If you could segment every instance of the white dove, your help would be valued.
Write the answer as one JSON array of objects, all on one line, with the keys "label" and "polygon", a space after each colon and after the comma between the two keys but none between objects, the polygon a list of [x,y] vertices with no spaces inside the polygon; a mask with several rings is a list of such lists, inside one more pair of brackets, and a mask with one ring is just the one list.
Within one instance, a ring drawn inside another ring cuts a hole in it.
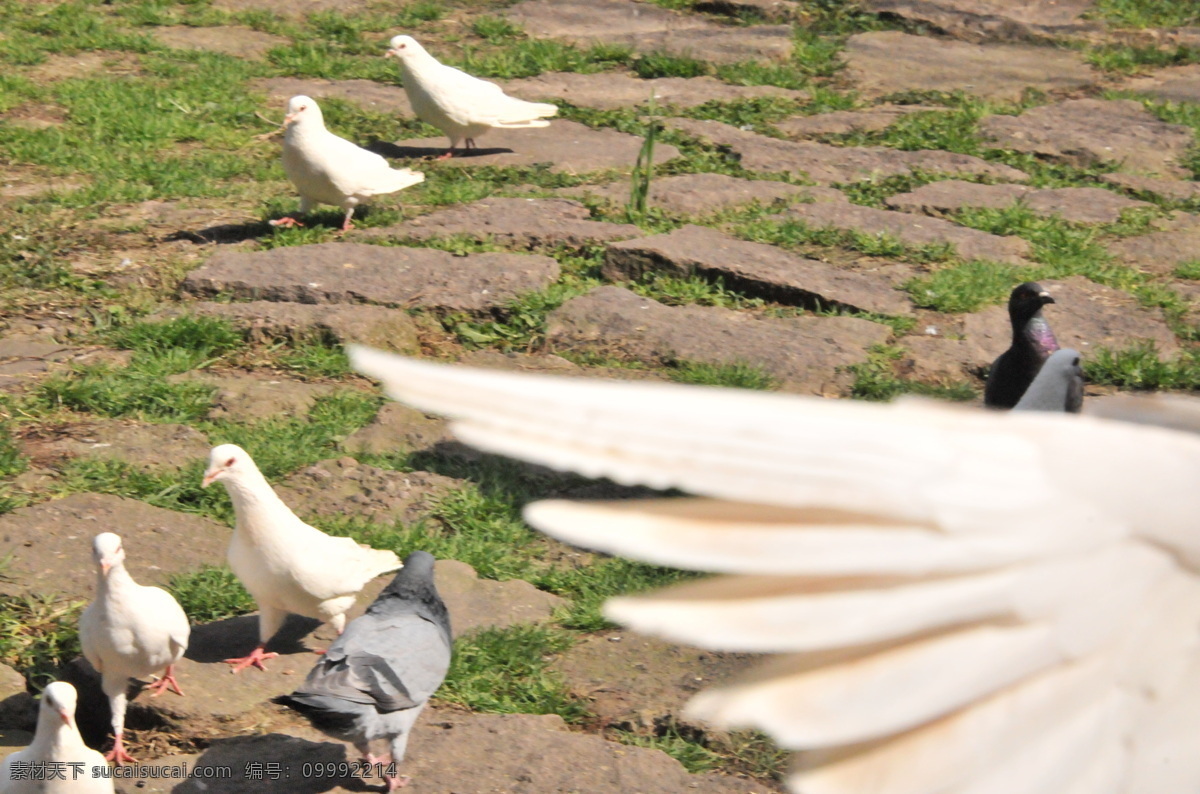
[{"label": "white dove", "polygon": [[115,791],[112,777],[106,776],[108,765],[101,754],[85,745],[75,722],[77,694],[73,686],[65,682],[51,682],[42,693],[35,736],[28,748],[8,755],[0,765],[0,794],[111,794]]},{"label": "white dove", "polygon": [[459,141],[465,139],[465,150],[475,146],[475,139],[491,128],[517,128],[546,127],[551,123],[543,119],[558,113],[554,104],[529,102],[506,95],[498,85],[472,76],[458,69],[440,63],[409,35],[398,35],[392,38],[385,57],[394,56],[399,59],[405,89],[414,112],[419,119],[437,128],[450,138],[450,149],[438,159],[451,158]]},{"label": "white dove", "polygon": [[249,656],[225,660],[235,673],[251,665],[266,670],[262,662],[279,654],[265,652],[265,646],[280,628],[289,612],[330,622],[340,636],[346,625],[345,615],[366,583],[377,576],[403,567],[395,552],[362,546],[350,538],[330,536],[303,522],[283,503],[243,448],[228,444],[214,447],[202,482],[203,488],[218,480],[226,487],[235,509],[236,524],[228,552],[229,565],[259,606],[259,643]]},{"label": "white dove", "polygon": [[351,352],[357,369],[384,382],[389,394],[419,409],[451,415],[457,436],[481,449],[623,483],[685,490],[703,497],[600,503],[541,502],[525,509],[528,522],[562,540],[663,565],[728,574],[642,596],[609,600],[605,615],[638,630],[714,649],[781,654],[746,680],[699,694],[687,714],[723,727],[757,726],[800,755],[787,783],[801,794],[1171,794],[1200,791],[1200,530],[1200,437],[1190,433],[1065,413],[978,411],[913,402],[885,405],[723,389],[521,375],[429,364],[358,348]]},{"label": "white dove", "polygon": [[[357,206],[375,196],[392,193],[422,182],[425,174],[407,169],[393,169],[384,158],[328,131],[324,124],[322,112],[316,102],[309,97],[301,95],[289,99],[284,124],[285,130],[282,149],[282,164],[285,172],[301,196],[299,215],[307,214],[315,205],[323,203],[338,206],[345,210],[342,232],[352,228],[351,218]],[[291,216],[270,221],[274,226],[297,226],[302,224]]]},{"label": "white dove", "polygon": [[119,535],[107,532],[95,536],[93,543],[93,555],[98,571],[96,596],[79,618],[79,636],[83,655],[101,676],[103,689],[111,705],[114,746],[106,758],[118,764],[135,761],[124,750],[122,739],[129,681],[166,669],[162,676],[149,687],[155,697],[170,688],[177,694],[183,694],[174,676],[174,665],[183,655],[188,645],[190,630],[188,618],[173,596],[158,587],[138,585],[125,568],[125,552]]}]

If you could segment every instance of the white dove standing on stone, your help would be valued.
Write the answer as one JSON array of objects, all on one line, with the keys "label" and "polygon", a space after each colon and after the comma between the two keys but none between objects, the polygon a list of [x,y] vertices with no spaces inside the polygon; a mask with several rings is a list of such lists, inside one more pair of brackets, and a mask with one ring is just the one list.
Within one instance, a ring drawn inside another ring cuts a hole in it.
[{"label": "white dove standing on stone", "polygon": [[[77,694],[73,686],[65,682],[51,682],[42,693],[35,736],[29,747],[6,756],[0,767],[0,794],[113,794],[114,788],[113,778],[104,776],[109,769],[105,759],[99,752],[85,746],[75,721]],[[58,779],[46,779],[52,775]]]},{"label": "white dove standing on stone", "polygon": [[609,600],[604,614],[632,629],[711,649],[780,654],[748,677],[698,694],[686,713],[724,728],[759,727],[786,748],[803,751],[787,782],[804,794],[1178,794],[1200,788],[1200,435],[1061,412],[990,412],[919,403],[884,405],[738,390],[502,373],[426,363],[359,348],[350,352],[357,369],[384,382],[389,393],[420,410],[450,415],[457,437],[484,450],[622,483],[688,491],[699,497],[597,503],[541,502],[525,508],[527,521],[561,540],[650,563],[726,574],[645,595]]},{"label": "white dove standing on stone", "polygon": [[450,149],[438,159],[451,158],[459,141],[464,140],[467,151],[475,146],[475,139],[491,128],[525,128],[550,126],[544,118],[557,114],[557,107],[552,104],[531,102],[507,96],[498,85],[472,76],[456,68],[441,64],[410,36],[398,35],[391,39],[390,48],[385,55],[399,58],[405,89],[414,112],[419,119],[441,130],[450,140]]},{"label": "white dove standing on stone", "polygon": [[289,612],[329,622],[340,635],[347,624],[345,615],[366,583],[375,577],[403,566],[393,551],[371,549],[346,537],[333,537],[301,521],[277,495],[248,454],[239,446],[226,444],[214,447],[201,485],[205,487],[218,480],[225,486],[233,503],[237,523],[228,550],[229,565],[259,606],[259,643],[249,656],[225,660],[235,673],[251,665],[266,670],[262,662],[279,654],[265,652],[265,646],[281,627]]},{"label": "white dove standing on stone", "polygon": [[[345,210],[342,232],[352,228],[351,218],[357,206],[375,196],[392,193],[422,182],[425,174],[407,169],[393,169],[384,158],[330,132],[325,127],[321,110],[311,97],[300,95],[289,100],[283,124],[285,128],[282,150],[282,164],[285,172],[301,196],[299,214],[307,214],[315,205],[323,203],[338,206]],[[302,226],[295,218],[286,217],[269,222],[276,226]]]},{"label": "white dove standing on stone", "polygon": [[118,764],[135,761],[123,748],[123,730],[129,680],[165,670],[161,677],[149,687],[155,697],[170,688],[177,694],[184,695],[174,676],[174,665],[183,655],[188,645],[190,630],[188,618],[173,596],[159,587],[138,585],[125,568],[125,552],[119,535],[105,532],[96,536],[93,542],[93,556],[98,572],[96,596],[80,616],[79,635],[83,655],[102,677],[102,688],[110,702],[115,745],[106,758]]}]

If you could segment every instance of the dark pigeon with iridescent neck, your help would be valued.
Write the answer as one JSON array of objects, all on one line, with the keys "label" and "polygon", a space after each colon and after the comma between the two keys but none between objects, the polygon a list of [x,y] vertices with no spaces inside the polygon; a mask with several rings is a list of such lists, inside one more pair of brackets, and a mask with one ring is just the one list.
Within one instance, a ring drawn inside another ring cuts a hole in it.
[{"label": "dark pigeon with iridescent neck", "polygon": [[[431,695],[438,689],[447,673],[451,657],[452,638],[448,612],[433,583],[435,557],[423,551],[414,551],[406,558],[402,569],[362,616],[351,622],[294,693],[273,699],[307,717],[316,728],[332,736],[352,742],[370,764],[389,759],[370,755],[370,743],[378,738],[388,740],[392,765],[402,763],[411,728]],[[406,784],[407,778],[388,771],[384,775],[389,792]]]},{"label": "dark pigeon with iridescent neck", "polygon": [[1013,334],[1010,348],[997,358],[990,369],[985,389],[984,402],[989,408],[1011,409],[1017,404],[1035,378],[1048,357],[1059,349],[1059,345],[1042,312],[1042,306],[1056,302],[1038,283],[1027,282],[1019,285],[1011,293],[1008,308]]}]

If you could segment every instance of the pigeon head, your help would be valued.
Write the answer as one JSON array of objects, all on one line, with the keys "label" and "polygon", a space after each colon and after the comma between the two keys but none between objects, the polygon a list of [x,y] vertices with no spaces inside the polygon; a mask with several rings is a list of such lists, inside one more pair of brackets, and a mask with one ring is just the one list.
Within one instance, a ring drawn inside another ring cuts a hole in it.
[{"label": "pigeon head", "polygon": [[407,598],[417,597],[433,588],[434,565],[437,559],[431,554],[424,551],[413,551],[406,557],[400,570],[381,594],[381,600],[383,595],[392,595]]},{"label": "pigeon head", "polygon": [[71,725],[76,708],[77,694],[73,686],[66,682],[57,681],[49,684],[43,691],[40,707],[39,725],[43,719],[52,719],[53,715],[57,715],[61,720],[63,724]]},{"label": "pigeon head", "polygon": [[248,454],[241,447],[231,444],[224,444],[213,448],[210,454],[209,464],[202,481],[202,487],[206,488],[211,484],[219,480],[235,480],[248,473],[257,472],[257,468]]},{"label": "pigeon head", "polygon": [[1019,327],[1039,312],[1044,305],[1055,303],[1054,298],[1038,284],[1033,282],[1027,282],[1019,285],[1012,291],[1008,305],[1009,314],[1015,327]]},{"label": "pigeon head", "polygon": [[410,36],[404,35],[397,35],[390,40],[389,47],[384,57],[396,57],[404,61],[408,60],[413,57],[425,54],[425,50],[415,39]]},{"label": "pigeon head", "polygon": [[1046,361],[1014,409],[1018,411],[1044,411],[1078,413],[1082,406],[1084,383],[1079,351],[1067,348],[1057,350]]},{"label": "pigeon head", "polygon": [[120,536],[107,531],[96,536],[93,542],[93,557],[103,576],[107,575],[110,570],[123,564],[125,557],[125,553]]},{"label": "pigeon head", "polygon": [[318,124],[323,126],[323,115],[315,100],[307,96],[298,95],[291,98],[288,102],[286,113],[283,122],[285,128],[297,124]]}]

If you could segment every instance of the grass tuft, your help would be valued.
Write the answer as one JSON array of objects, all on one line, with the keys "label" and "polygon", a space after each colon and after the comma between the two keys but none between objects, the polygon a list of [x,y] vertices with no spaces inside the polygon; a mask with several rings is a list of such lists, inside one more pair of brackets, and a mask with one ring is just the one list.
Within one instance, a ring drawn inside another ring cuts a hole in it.
[{"label": "grass tuft", "polygon": [[231,570],[224,566],[205,565],[197,571],[174,575],[166,587],[176,599],[193,624],[206,623],[252,612],[257,608],[255,602]]}]

